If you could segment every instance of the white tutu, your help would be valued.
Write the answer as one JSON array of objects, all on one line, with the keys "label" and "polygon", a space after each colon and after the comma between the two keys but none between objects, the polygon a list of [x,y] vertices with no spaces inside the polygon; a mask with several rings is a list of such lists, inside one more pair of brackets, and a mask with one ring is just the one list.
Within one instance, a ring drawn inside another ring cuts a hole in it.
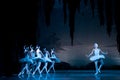
[{"label": "white tutu", "polygon": [[36,57],[32,59],[34,60],[33,61],[41,62],[45,62],[44,58]]},{"label": "white tutu", "polygon": [[60,63],[60,59],[59,59],[55,57],[50,57],[51,60],[57,62],[55,63]]},{"label": "white tutu", "polygon": [[97,55],[90,57],[90,61],[94,61],[100,59],[105,59],[105,56],[103,55],[98,55],[96,56]]},{"label": "white tutu", "polygon": [[32,64],[33,63],[32,59],[26,58],[26,57],[19,60],[21,63],[31,63]]},{"label": "white tutu", "polygon": [[44,57],[45,62],[52,62],[52,60],[50,58],[46,57]]}]

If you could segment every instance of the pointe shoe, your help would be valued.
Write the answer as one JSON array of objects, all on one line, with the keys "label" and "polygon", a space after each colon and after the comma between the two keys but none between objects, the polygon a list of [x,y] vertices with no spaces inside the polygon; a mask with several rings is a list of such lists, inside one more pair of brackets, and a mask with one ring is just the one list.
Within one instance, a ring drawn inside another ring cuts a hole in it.
[{"label": "pointe shoe", "polygon": [[32,75],[33,77],[35,74],[35,72],[33,72]]},{"label": "pointe shoe", "polygon": [[17,75],[20,76],[24,74],[24,72],[21,72]]},{"label": "pointe shoe", "polygon": [[47,71],[46,73],[48,74],[50,72]]},{"label": "pointe shoe", "polygon": [[40,71],[40,75],[42,72],[43,71]]},{"label": "pointe shoe", "polygon": [[46,72],[49,73],[49,70]]},{"label": "pointe shoe", "polygon": [[97,72],[93,75],[98,75],[98,72]]},{"label": "pointe shoe", "polygon": [[41,75],[40,71],[39,74],[40,75]]},{"label": "pointe shoe", "polygon": [[21,74],[21,71],[18,75],[18,78]]},{"label": "pointe shoe", "polygon": [[102,73],[100,72],[102,71],[98,70],[99,73]]}]

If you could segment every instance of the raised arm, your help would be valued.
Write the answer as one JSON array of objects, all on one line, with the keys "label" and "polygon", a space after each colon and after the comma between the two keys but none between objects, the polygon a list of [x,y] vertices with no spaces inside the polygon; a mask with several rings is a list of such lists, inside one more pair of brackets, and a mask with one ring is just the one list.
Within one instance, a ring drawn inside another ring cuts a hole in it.
[{"label": "raised arm", "polygon": [[49,51],[47,51],[48,53],[48,57],[50,57],[50,55]]},{"label": "raised arm", "polygon": [[50,53],[51,57],[54,52],[54,50],[52,48]]},{"label": "raised arm", "polygon": [[24,51],[26,49],[26,45],[24,45]]},{"label": "raised arm", "polygon": [[44,57],[44,55],[42,51],[40,50],[41,55]]}]

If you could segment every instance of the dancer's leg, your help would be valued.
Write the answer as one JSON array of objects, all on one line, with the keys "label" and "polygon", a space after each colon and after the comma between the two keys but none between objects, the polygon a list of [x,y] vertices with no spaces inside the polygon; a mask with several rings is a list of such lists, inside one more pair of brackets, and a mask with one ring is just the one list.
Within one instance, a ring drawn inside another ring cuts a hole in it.
[{"label": "dancer's leg", "polygon": [[104,64],[103,59],[100,59],[100,63],[101,63],[98,70],[100,72],[102,71],[100,71],[102,67]]},{"label": "dancer's leg", "polygon": [[34,71],[32,75],[34,75],[38,69],[38,71],[40,75],[40,70],[41,62],[38,62],[38,65],[37,65],[35,70]]},{"label": "dancer's leg", "polygon": [[39,65],[38,70],[39,74],[41,74],[40,70],[41,62],[39,62]]},{"label": "dancer's leg", "polygon": [[98,61],[95,61],[95,65],[96,71],[95,75],[99,74],[98,73]]},{"label": "dancer's leg", "polygon": [[54,73],[55,72],[55,68],[54,67],[55,63],[54,61],[53,68]]},{"label": "dancer's leg", "polygon": [[18,76],[22,75],[23,74],[24,74],[26,67],[26,63],[25,65],[19,73]]},{"label": "dancer's leg", "polygon": [[53,61],[50,67],[47,72],[48,74],[50,71],[52,67],[54,72],[55,72],[54,66],[55,62]]},{"label": "dancer's leg", "polygon": [[26,69],[28,76],[30,73],[29,68],[29,64],[26,64]]},{"label": "dancer's leg", "polygon": [[39,72],[42,73],[44,69],[45,69],[47,73],[47,67],[48,63],[46,61],[45,64],[41,71]]},{"label": "dancer's leg", "polygon": [[25,66],[22,71],[21,73],[24,74],[25,70],[26,70],[26,66]]},{"label": "dancer's leg", "polygon": [[45,68],[46,74],[47,72],[47,67],[48,63],[46,63]]},{"label": "dancer's leg", "polygon": [[35,67],[37,64],[37,62],[34,62],[31,67],[30,70],[31,74],[33,71],[36,67]]}]

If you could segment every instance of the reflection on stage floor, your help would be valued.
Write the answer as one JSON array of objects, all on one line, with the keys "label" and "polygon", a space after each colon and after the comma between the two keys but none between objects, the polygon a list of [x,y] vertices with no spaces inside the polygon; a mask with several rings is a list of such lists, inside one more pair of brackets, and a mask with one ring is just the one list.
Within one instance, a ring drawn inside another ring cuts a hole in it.
[{"label": "reflection on stage floor", "polygon": [[2,76],[1,75],[0,80],[120,80],[120,70],[103,70],[101,74],[98,74],[96,77],[94,74],[95,71],[91,70],[87,71],[88,70],[61,70],[61,71],[59,70],[54,73],[50,72],[52,73],[46,74],[44,73],[40,75],[37,74],[33,76],[31,75],[27,76],[29,75],[26,75],[18,77],[17,74],[13,74],[13,75],[8,77],[4,76]]}]

